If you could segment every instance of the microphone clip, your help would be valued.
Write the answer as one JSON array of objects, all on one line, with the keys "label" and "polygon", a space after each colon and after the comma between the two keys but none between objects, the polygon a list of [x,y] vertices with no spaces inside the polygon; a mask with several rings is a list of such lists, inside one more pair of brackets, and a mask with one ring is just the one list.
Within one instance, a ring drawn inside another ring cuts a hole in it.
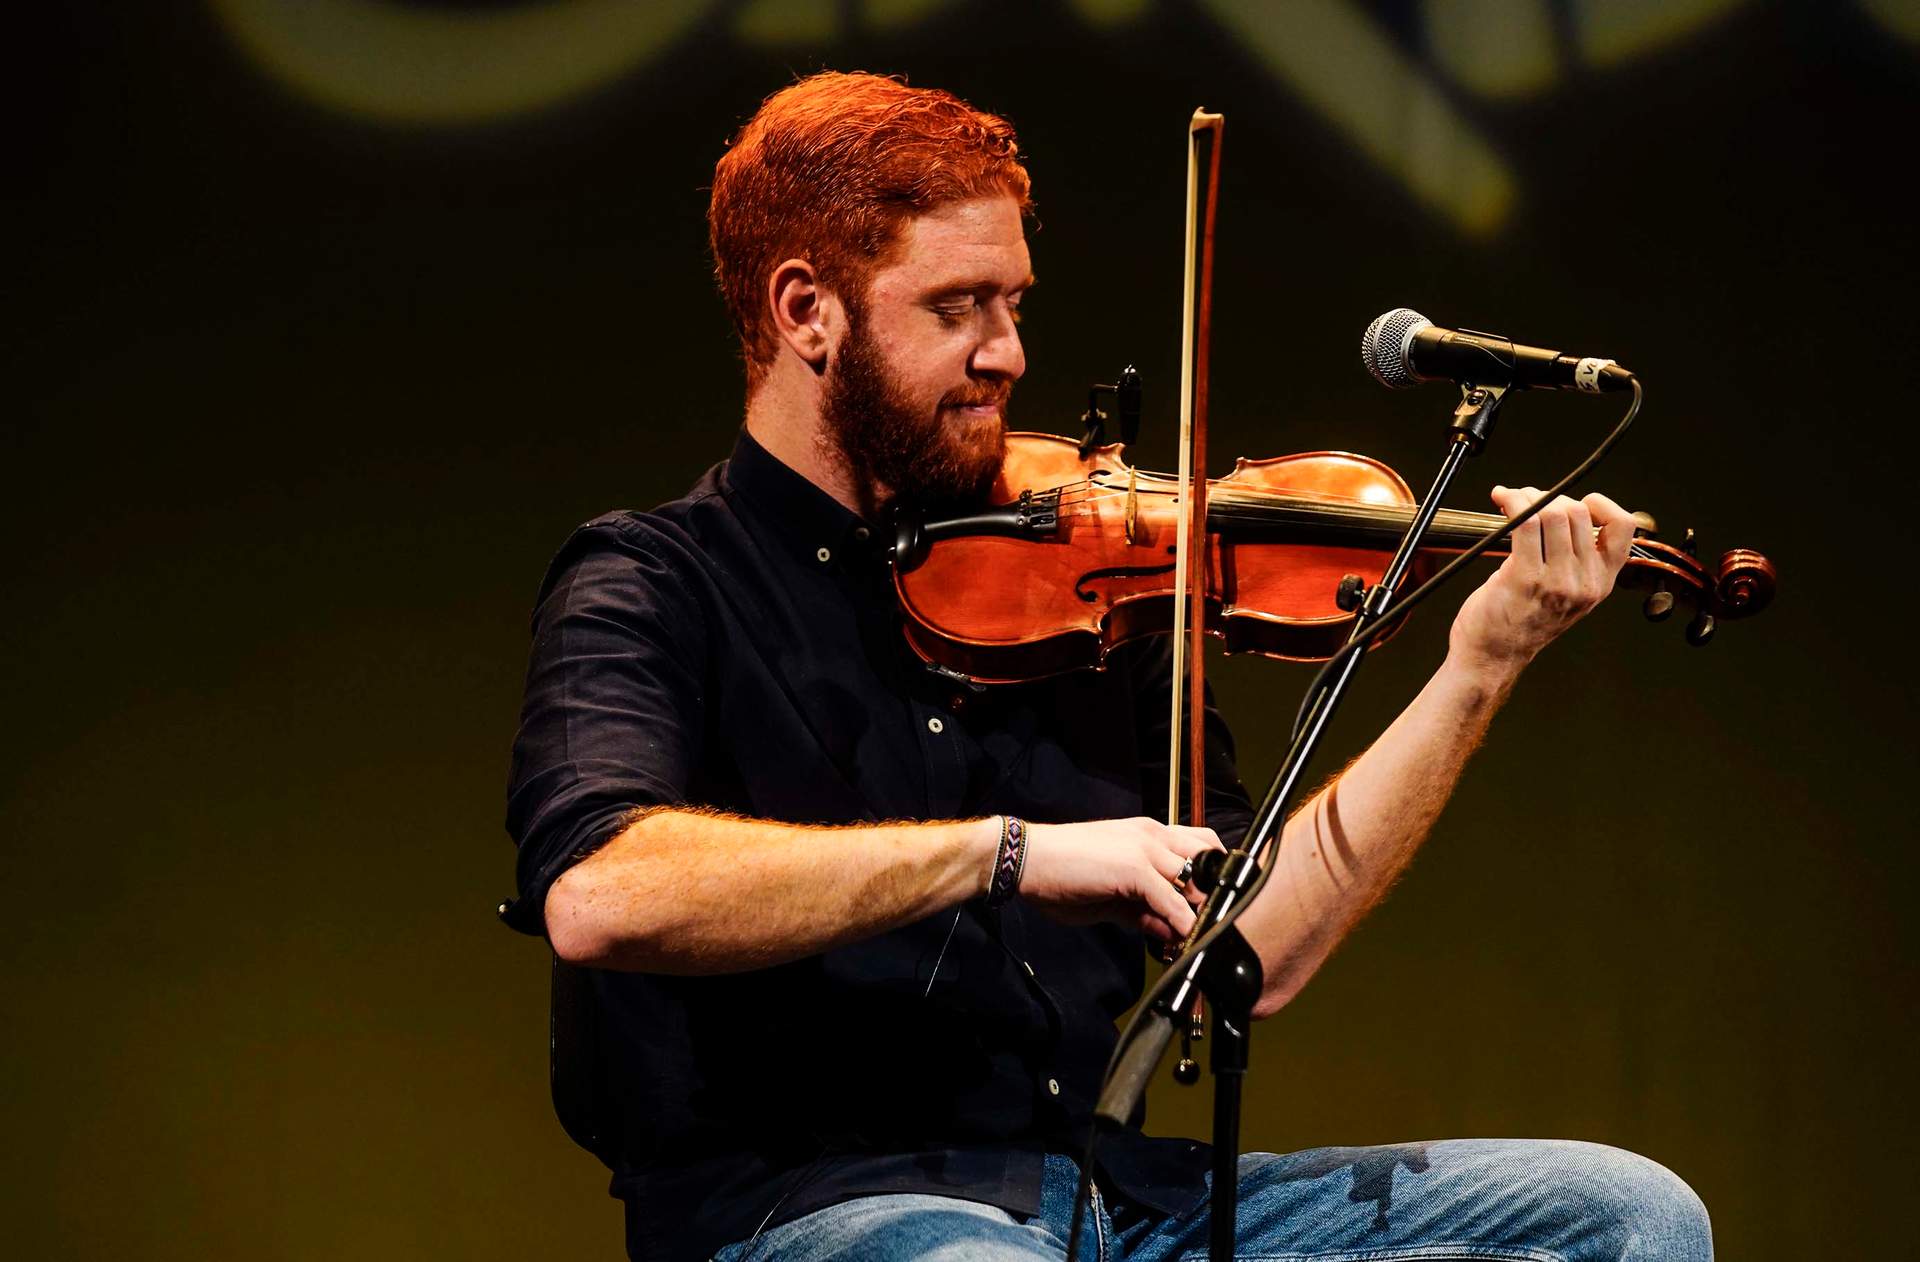
[{"label": "microphone clip", "polygon": [[1491,435],[1497,411],[1510,387],[1503,385],[1479,385],[1467,383],[1461,386],[1461,398],[1455,409],[1449,427],[1456,442],[1466,444],[1469,455],[1478,455]]},{"label": "microphone clip", "polygon": [[[1141,386],[1139,374],[1131,364],[1123,369],[1118,381],[1111,384],[1094,384],[1089,388],[1087,409],[1080,418],[1086,431],[1078,449],[1084,459],[1096,448],[1107,444],[1106,424],[1117,417],[1119,432],[1116,439],[1121,445],[1130,447],[1137,441],[1141,414]],[[1111,415],[1103,405],[1110,400],[1115,411]]]}]

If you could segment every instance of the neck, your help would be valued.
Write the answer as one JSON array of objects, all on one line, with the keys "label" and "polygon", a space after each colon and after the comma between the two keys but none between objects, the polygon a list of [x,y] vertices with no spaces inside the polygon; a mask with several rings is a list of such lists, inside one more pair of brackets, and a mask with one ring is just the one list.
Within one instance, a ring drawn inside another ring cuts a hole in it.
[{"label": "neck", "polygon": [[747,400],[746,430],[764,449],[854,513],[868,513],[873,506],[864,503],[859,484],[829,432],[820,407],[820,385],[810,374],[796,381],[787,364],[778,364]]}]

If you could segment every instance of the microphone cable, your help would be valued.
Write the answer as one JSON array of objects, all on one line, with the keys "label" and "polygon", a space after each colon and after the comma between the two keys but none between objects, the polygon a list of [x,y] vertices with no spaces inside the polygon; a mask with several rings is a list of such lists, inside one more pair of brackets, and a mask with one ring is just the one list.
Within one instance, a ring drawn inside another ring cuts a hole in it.
[{"label": "microphone cable", "polygon": [[[1297,741],[1315,702],[1326,689],[1335,670],[1363,650],[1469,563],[1503,540],[1594,469],[1628,431],[1642,407],[1642,389],[1637,377],[1628,380],[1633,396],[1623,417],[1601,443],[1578,465],[1500,529],[1476,542],[1402,599],[1394,601],[1372,623],[1328,659],[1311,682],[1295,718],[1290,741]],[[1138,1037],[1145,1017],[1172,987],[1180,971],[1170,965],[1146,992],[1116,1042],[1101,1084],[1103,1093],[1126,1049]],[[1269,880],[1278,864],[1270,862],[1263,865],[1237,903],[1228,909],[1219,922],[1204,932],[1180,957],[1181,961],[1209,949],[1240,917]],[[1097,1119],[1092,1121],[1073,1209],[1068,1251],[1069,1262],[1076,1257],[1081,1227],[1081,1206],[1090,1199],[1091,1174],[1099,1127]],[[1276,853],[1282,838],[1275,836]]]},{"label": "microphone cable", "polygon": [[1642,391],[1637,377],[1628,379],[1633,395],[1626,413],[1604,440],[1585,460],[1500,529],[1473,544],[1404,598],[1394,601],[1367,628],[1327,660],[1310,684],[1297,713],[1289,740],[1297,740],[1311,708],[1337,668],[1376,639],[1463,567],[1506,538],[1595,468],[1624,435],[1641,409]]}]

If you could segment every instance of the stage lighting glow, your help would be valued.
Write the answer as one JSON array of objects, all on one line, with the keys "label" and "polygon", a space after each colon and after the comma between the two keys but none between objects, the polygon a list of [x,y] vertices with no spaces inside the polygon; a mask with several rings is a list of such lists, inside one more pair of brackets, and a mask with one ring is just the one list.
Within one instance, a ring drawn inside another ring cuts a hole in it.
[{"label": "stage lighting glow", "polygon": [[209,0],[212,9],[255,63],[314,103],[379,122],[453,124],[493,120],[564,103],[648,65],[710,7],[709,0],[562,0],[464,12],[416,7],[387,0]]},{"label": "stage lighting glow", "polygon": [[1496,100],[1534,94],[1557,83],[1563,75],[1555,45],[1552,15],[1546,0],[1426,0],[1421,13],[1429,49],[1437,65],[1454,81],[1475,94]]},{"label": "stage lighting glow", "polygon": [[1421,202],[1445,215],[1469,235],[1488,236],[1507,218],[1517,185],[1508,167],[1419,64],[1414,63],[1357,5],[1343,0],[1298,0],[1280,5],[1257,0],[1203,0],[1203,7],[1244,42],[1284,82],[1349,137],[1364,156],[1402,182]]},{"label": "stage lighting glow", "polygon": [[1737,9],[1744,7],[1750,0],[1576,0],[1572,7],[1582,55],[1591,66],[1610,67],[1678,41]]},{"label": "stage lighting glow", "polygon": [[1891,33],[1911,42],[1920,43],[1920,0],[1860,0],[1861,8],[1875,21]]}]

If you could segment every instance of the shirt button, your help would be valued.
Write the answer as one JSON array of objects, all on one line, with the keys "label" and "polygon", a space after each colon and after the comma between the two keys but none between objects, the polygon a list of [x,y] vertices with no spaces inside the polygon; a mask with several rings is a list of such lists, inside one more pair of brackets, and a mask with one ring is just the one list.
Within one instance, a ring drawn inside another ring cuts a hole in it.
[{"label": "shirt button", "polygon": [[1060,1093],[1060,1086],[1056,1078],[1049,1078],[1046,1085],[1050,1094],[1057,1097]]},{"label": "shirt button", "polygon": [[822,547],[817,550],[816,555],[817,559],[823,563],[828,563],[831,559],[831,552],[827,547]]},{"label": "shirt button", "polygon": [[870,536],[870,532],[867,527],[861,526],[855,528],[853,533],[854,537],[857,541],[864,542],[868,540]]},{"label": "shirt button", "polygon": [[938,716],[927,719],[927,726],[930,731],[935,734],[939,734],[943,732],[944,728],[944,723]]}]

